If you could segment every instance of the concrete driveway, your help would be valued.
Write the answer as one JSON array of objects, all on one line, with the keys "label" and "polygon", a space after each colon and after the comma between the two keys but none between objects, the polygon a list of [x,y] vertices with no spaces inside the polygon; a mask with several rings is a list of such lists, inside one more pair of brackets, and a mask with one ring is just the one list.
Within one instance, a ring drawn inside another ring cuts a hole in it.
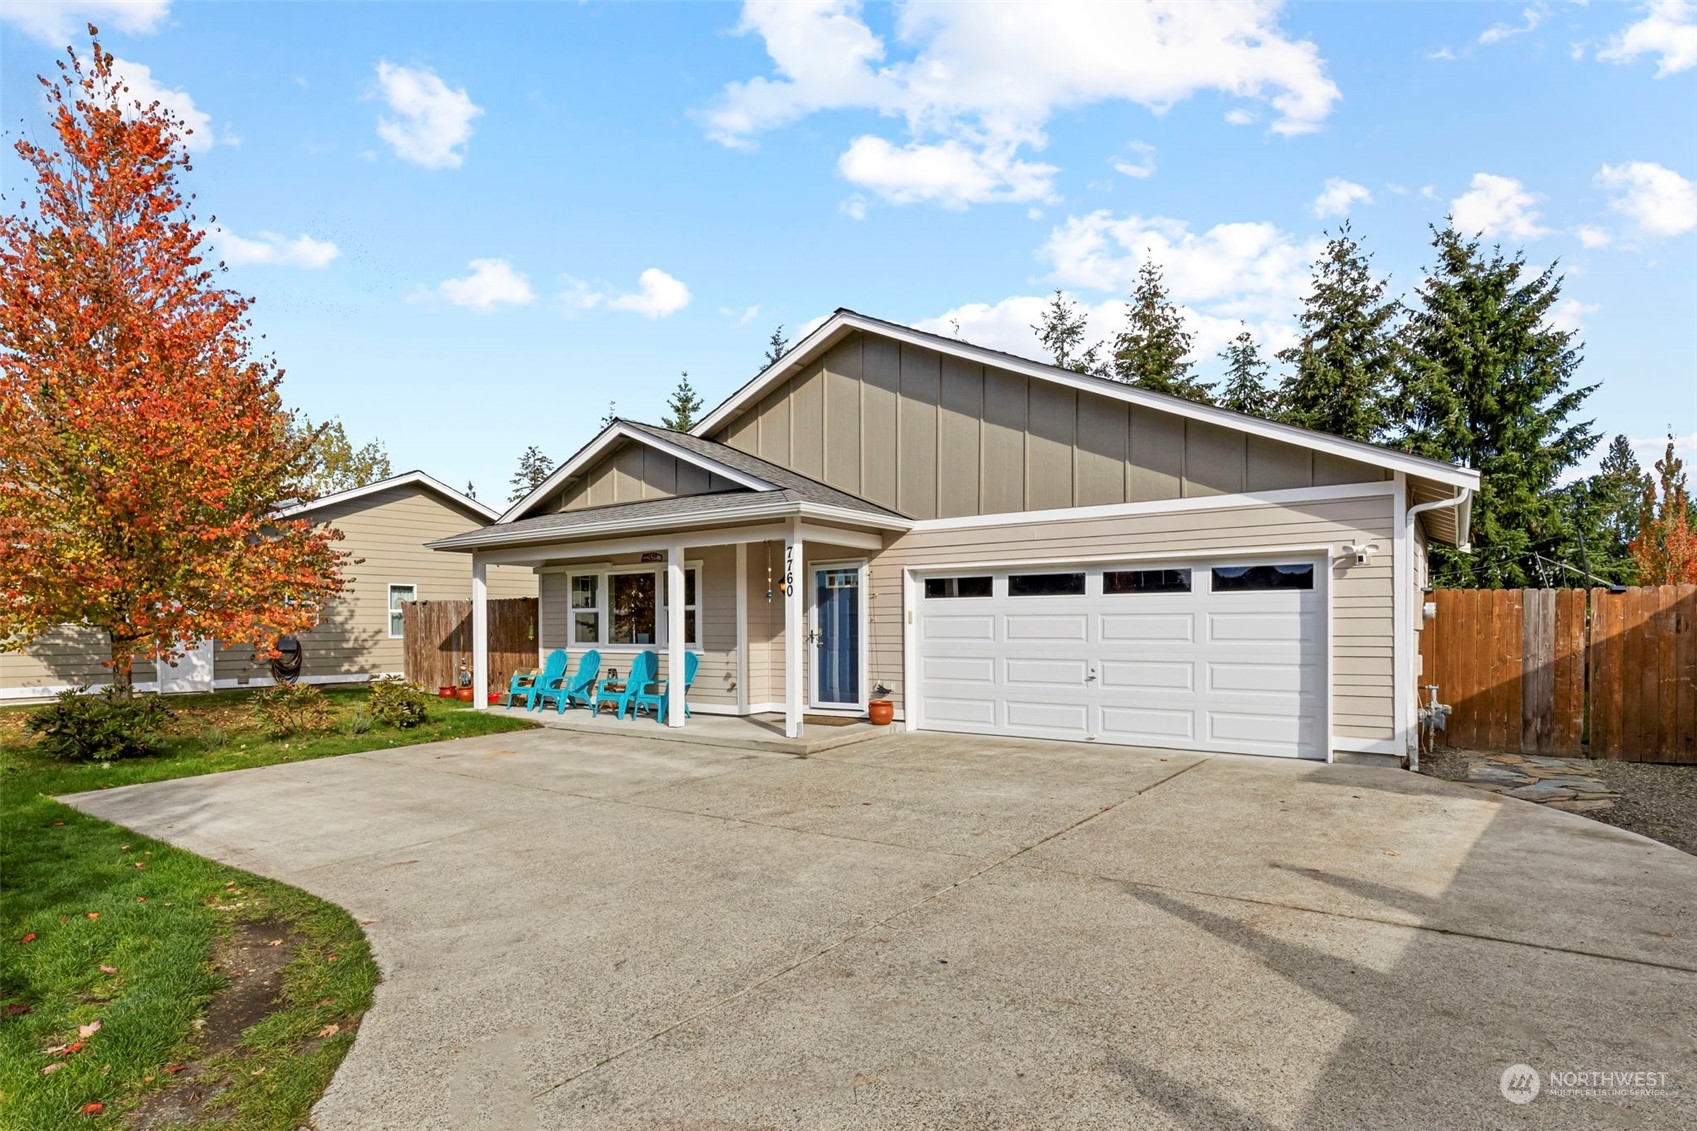
[{"label": "concrete driveway", "polygon": [[[1582,818],[1392,770],[943,736],[892,736],[803,758],[539,730],[119,789],[70,799],[87,813],[310,890],[364,919],[386,978],[351,1053],[315,1113],[318,1130],[569,1128],[1672,1127],[1697,1123],[1697,858]],[[1543,1094],[1522,1107],[1498,1091],[1504,1069],[1522,1062],[1542,1072],[1658,1072],[1667,1095],[1588,1097]]]}]

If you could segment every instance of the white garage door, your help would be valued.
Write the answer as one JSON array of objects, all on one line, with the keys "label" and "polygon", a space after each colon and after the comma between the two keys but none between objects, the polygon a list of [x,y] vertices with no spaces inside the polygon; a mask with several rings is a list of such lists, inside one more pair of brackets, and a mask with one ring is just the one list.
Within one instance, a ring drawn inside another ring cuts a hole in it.
[{"label": "white garage door", "polygon": [[936,573],[920,581],[918,628],[920,726],[929,729],[1323,759],[1325,654],[1322,573],[1314,561],[1218,562],[1158,567],[1139,565]]}]

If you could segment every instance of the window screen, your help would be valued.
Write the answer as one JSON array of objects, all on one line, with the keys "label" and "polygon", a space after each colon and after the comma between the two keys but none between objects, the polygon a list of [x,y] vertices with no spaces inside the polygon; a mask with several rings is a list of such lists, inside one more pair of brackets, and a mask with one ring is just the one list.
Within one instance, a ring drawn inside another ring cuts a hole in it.
[{"label": "window screen", "polygon": [[1285,589],[1312,590],[1314,586],[1314,566],[1310,564],[1278,564],[1268,565],[1217,567],[1212,570],[1212,587],[1215,592]]},{"label": "window screen", "polygon": [[925,579],[925,597],[929,599],[988,597],[992,595],[992,578],[987,576],[931,578]]},{"label": "window screen", "polygon": [[1110,595],[1144,593],[1186,593],[1191,591],[1191,571],[1187,569],[1151,569],[1143,570],[1105,571],[1103,577],[1103,593]]},{"label": "window screen", "polygon": [[1058,573],[1010,575],[1008,580],[1010,596],[1049,596],[1082,595],[1085,591],[1085,573]]}]

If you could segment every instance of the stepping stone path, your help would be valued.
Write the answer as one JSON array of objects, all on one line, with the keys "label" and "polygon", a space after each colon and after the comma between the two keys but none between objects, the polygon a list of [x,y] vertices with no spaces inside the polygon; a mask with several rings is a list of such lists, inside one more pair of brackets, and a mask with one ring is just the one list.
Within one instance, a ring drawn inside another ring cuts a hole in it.
[{"label": "stepping stone path", "polygon": [[1467,783],[1482,789],[1572,812],[1593,812],[1611,808],[1619,793],[1609,789],[1601,780],[1586,773],[1593,765],[1587,760],[1511,754],[1480,754],[1469,758]]}]

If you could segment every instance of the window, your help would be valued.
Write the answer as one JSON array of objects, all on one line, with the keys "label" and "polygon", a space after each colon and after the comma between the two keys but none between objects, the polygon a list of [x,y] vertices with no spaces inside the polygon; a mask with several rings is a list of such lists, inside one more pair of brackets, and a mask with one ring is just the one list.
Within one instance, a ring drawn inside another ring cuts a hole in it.
[{"label": "window", "polygon": [[390,638],[402,638],[404,633],[403,605],[416,600],[416,587],[412,585],[389,584],[388,589],[389,632]]},{"label": "window", "polygon": [[1149,569],[1143,570],[1105,571],[1103,577],[1103,593],[1109,595],[1148,593],[1187,593],[1191,591],[1191,571],[1187,569]]},{"label": "window", "polygon": [[1314,566],[1310,564],[1278,564],[1245,566],[1217,567],[1212,570],[1212,589],[1216,592],[1286,589],[1312,590],[1314,586]]},{"label": "window", "polygon": [[[571,645],[583,647],[626,646],[641,648],[663,644],[666,636],[666,570],[662,569],[622,569],[570,575],[568,592]],[[684,601],[684,641],[686,646],[699,647],[699,563],[685,568]]]},{"label": "window", "polygon": [[1010,575],[1008,581],[1009,597],[1026,596],[1050,596],[1083,595],[1085,591],[1085,573],[1080,572],[1041,574]]},{"label": "window", "polygon": [[988,597],[992,595],[992,578],[988,576],[972,576],[964,577],[926,578],[924,596],[929,599]]},{"label": "window", "polygon": [[572,644],[593,645],[601,642],[600,626],[601,622],[600,606],[601,576],[594,574],[584,575],[573,575],[570,580],[571,632]]},{"label": "window", "polygon": [[608,578],[609,607],[608,612],[609,631],[608,643],[643,645],[654,643],[656,638],[656,575],[652,572],[611,574]]}]

